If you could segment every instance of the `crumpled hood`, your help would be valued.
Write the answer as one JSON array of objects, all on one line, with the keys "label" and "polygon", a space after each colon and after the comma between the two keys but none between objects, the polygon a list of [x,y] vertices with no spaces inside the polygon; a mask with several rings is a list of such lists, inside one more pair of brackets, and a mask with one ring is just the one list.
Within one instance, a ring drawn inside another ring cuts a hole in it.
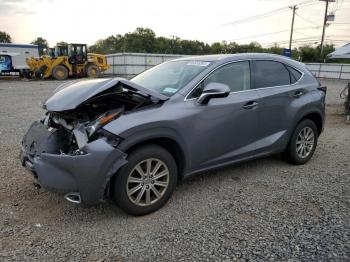
[{"label": "crumpled hood", "polygon": [[49,111],[53,111],[57,112],[75,109],[77,107],[89,99],[113,87],[119,83],[123,84],[125,88],[135,91],[140,91],[142,95],[150,96],[156,99],[161,100],[167,100],[168,97],[153,91],[145,88],[125,79],[121,78],[103,78],[101,79],[95,79],[79,81],[73,81],[65,83],[56,88],[53,95],[44,103],[44,108]]}]

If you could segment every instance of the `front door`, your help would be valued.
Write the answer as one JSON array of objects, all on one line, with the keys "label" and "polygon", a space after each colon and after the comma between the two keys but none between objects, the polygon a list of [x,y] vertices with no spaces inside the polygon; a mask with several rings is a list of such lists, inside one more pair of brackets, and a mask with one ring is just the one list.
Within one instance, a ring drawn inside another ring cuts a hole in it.
[{"label": "front door", "polygon": [[[190,121],[185,124],[193,138],[190,146],[191,160],[191,166],[193,170],[203,169],[244,158],[254,154],[257,137],[258,121],[257,109],[259,108],[257,91],[251,89],[250,61],[242,61],[224,65],[220,67],[213,72],[195,88],[188,98],[190,101],[185,101],[187,109],[193,111],[193,116]],[[231,91],[229,97],[211,99],[207,105],[198,104],[196,101],[204,87],[211,82],[216,82],[225,84],[230,87]]]}]

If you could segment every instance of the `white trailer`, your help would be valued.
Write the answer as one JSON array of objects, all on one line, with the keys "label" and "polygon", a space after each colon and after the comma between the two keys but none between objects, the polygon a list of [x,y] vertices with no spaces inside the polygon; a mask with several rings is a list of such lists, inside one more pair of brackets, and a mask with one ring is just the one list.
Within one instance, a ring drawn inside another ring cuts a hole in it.
[{"label": "white trailer", "polygon": [[1,43],[0,44],[0,73],[22,72],[30,69],[26,63],[26,58],[35,57],[39,57],[38,45],[24,44]]}]

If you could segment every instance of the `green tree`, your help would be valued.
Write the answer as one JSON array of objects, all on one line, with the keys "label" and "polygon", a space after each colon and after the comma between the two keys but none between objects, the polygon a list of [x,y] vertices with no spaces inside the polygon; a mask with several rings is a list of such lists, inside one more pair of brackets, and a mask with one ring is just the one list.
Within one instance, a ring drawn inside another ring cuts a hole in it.
[{"label": "green tree", "polygon": [[327,44],[325,45],[324,46],[322,56],[322,61],[320,62],[325,62],[327,60],[327,56],[335,50],[334,45],[332,44]]},{"label": "green tree", "polygon": [[68,43],[64,41],[60,41],[56,43],[56,45],[63,46],[64,45],[68,45]]},{"label": "green tree", "polygon": [[226,49],[226,43],[224,42],[217,42],[213,43],[210,47],[210,53],[215,54],[225,53]]},{"label": "green tree", "polygon": [[125,34],[124,36],[125,40],[125,45],[124,47],[127,52],[140,52],[153,53],[153,50],[155,42],[155,34],[151,29],[138,27],[134,32]]},{"label": "green tree", "polygon": [[0,43],[11,43],[12,41],[11,36],[7,33],[3,31],[0,31]]},{"label": "green tree", "polygon": [[319,51],[318,49],[308,45],[306,45],[299,48],[300,56],[300,60],[303,62],[318,62],[319,60]]},{"label": "green tree", "polygon": [[31,42],[31,44],[38,45],[39,50],[39,54],[40,56],[46,54],[47,54],[47,52],[49,48],[49,46],[47,40],[41,37],[37,37],[36,39]]},{"label": "green tree", "polygon": [[273,46],[266,49],[266,52],[269,53],[275,54],[282,55],[283,51],[283,48],[280,47],[275,43]]},{"label": "green tree", "polygon": [[[208,44],[200,41],[181,39],[177,37],[170,38],[166,37],[157,37],[152,29],[139,27],[135,31],[127,33],[123,35],[118,34],[109,36],[105,39],[97,40],[95,44],[89,47],[89,51],[104,54],[126,52],[161,53],[167,54],[172,53],[176,54],[197,55],[212,54],[231,53],[264,52],[282,55],[284,47],[275,44],[268,48],[264,48],[257,42],[252,42],[248,44],[239,44],[235,42],[228,42],[224,41]],[[319,47],[303,46],[302,47],[293,49],[292,58],[306,62],[320,62],[320,51]],[[334,45],[325,45],[322,61],[326,58],[328,54],[334,50]]]}]

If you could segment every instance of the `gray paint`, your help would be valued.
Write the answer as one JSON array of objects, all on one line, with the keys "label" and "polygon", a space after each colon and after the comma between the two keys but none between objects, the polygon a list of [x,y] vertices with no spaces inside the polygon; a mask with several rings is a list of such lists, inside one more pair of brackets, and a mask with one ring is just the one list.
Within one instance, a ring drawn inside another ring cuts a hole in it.
[{"label": "gray paint", "polygon": [[[46,153],[42,152],[32,159],[33,170],[38,178],[39,183],[46,189],[63,194],[73,192],[79,192],[83,203],[88,204],[95,204],[103,200],[105,191],[106,185],[110,180],[113,174],[122,166],[127,163],[125,154],[119,150],[114,148],[102,139],[99,139],[87,144],[82,150],[86,153],[82,155],[70,155]],[[23,150],[21,156],[24,165],[30,156]]]},{"label": "gray paint", "polygon": [[105,79],[96,79],[80,81],[76,81],[61,85],[61,86],[56,89],[54,95],[52,96],[45,102],[44,107],[49,111],[54,111],[58,112],[61,111],[72,110],[79,106],[80,104],[97,95],[115,86],[119,83],[123,84],[127,88],[134,91],[139,91],[145,95],[153,97],[160,100],[167,100],[168,97],[148,89],[142,87],[136,84],[125,79],[119,78],[107,78]]},{"label": "gray paint", "polygon": [[[168,99],[164,99],[159,95],[149,94],[163,101],[159,107],[153,107],[122,115],[102,128],[122,138],[122,142],[115,149],[101,139],[87,144],[84,149],[89,154],[81,156],[72,156],[42,153],[40,158],[35,161],[35,169],[38,173],[39,179],[48,187],[59,184],[61,179],[72,186],[73,191],[80,191],[84,203],[95,203],[101,199],[106,185],[111,177],[127,161],[124,153],[131,147],[139,143],[158,138],[169,138],[178,144],[185,161],[182,176],[186,177],[202,171],[266,155],[283,151],[287,145],[294,128],[303,117],[310,113],[318,114],[324,120],[324,94],[317,90],[318,82],[305,67],[305,65],[284,57],[265,54],[238,54],[236,55],[221,55],[184,58],[179,60],[193,60],[212,61],[211,65],[181,90]],[[230,93],[227,97],[211,99],[207,105],[200,104],[194,99],[186,99],[187,95],[213,70],[227,63],[244,60],[254,61],[256,59],[276,60],[289,65],[303,73],[302,77],[296,84],[277,87],[262,88]],[[68,102],[56,95],[70,88],[70,85],[64,88],[48,100],[47,108],[54,111],[72,109],[96,94],[111,87],[111,83],[117,83],[120,79],[98,80],[87,81],[82,91],[75,94],[75,98]],[[250,109],[242,108],[249,102],[257,102],[256,106]],[[303,91],[302,97],[294,97],[295,92]],[[74,183],[64,177],[73,177]],[[67,95],[73,93],[67,90]],[[130,82],[123,82],[131,86]]]},{"label": "gray paint", "polygon": [[[176,60],[199,60],[213,62],[208,68],[197,76],[187,85],[158,108],[149,109],[122,116],[104,127],[108,131],[121,136],[124,140],[120,147],[125,150],[134,144],[158,137],[168,137],[177,142],[185,155],[186,163],[184,174],[185,176],[215,167],[237,162],[267,154],[275,153],[283,151],[287,145],[294,127],[304,116],[310,113],[317,113],[323,120],[324,116],[324,105],[321,92],[317,90],[318,82],[306,68],[304,64],[281,56],[266,54],[239,54],[235,55],[218,55],[182,58]],[[231,93],[228,97],[209,100],[208,105],[200,105],[194,100],[185,99],[192,89],[213,70],[225,64],[237,61],[248,60],[253,61],[258,59],[278,61],[291,66],[302,72],[303,76],[296,84],[284,86],[249,90]],[[250,111],[241,107],[250,101],[258,101],[258,106]],[[293,94],[300,90],[305,94],[299,98],[294,98]],[[314,92],[319,95],[314,96]]]}]

